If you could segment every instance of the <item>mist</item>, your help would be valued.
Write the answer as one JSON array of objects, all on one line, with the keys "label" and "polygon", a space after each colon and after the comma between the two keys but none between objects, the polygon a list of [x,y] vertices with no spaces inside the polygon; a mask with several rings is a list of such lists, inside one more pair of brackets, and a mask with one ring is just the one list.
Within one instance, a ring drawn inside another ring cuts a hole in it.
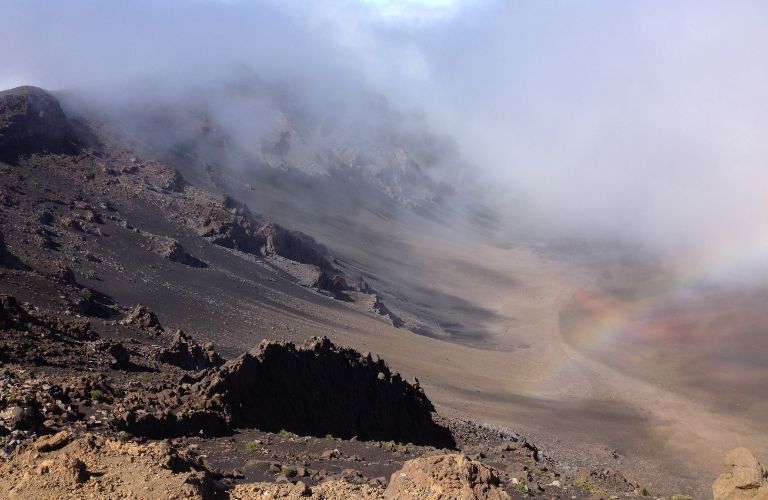
[{"label": "mist", "polygon": [[[451,138],[458,146],[446,155],[453,176],[461,163],[462,177],[487,187],[486,201],[495,205],[507,222],[522,216],[519,207],[538,225],[565,236],[616,238],[701,266],[721,266],[738,254],[737,267],[754,266],[768,256],[767,143],[762,136],[768,128],[768,59],[768,6],[763,2],[556,2],[458,1],[454,2],[276,1],[251,2],[222,0],[107,2],[81,0],[67,1],[2,1],[0,43],[5,48],[0,76],[0,88],[30,84],[53,90],[78,90],[95,103],[122,109],[204,101],[246,141],[267,131],[276,116],[269,102],[253,102],[247,113],[205,93],[249,77],[269,85],[288,85],[315,114],[337,114],[345,134],[372,120],[370,96],[382,96],[393,112],[373,128],[391,123]],[[452,179],[433,169],[431,174],[443,181]]]}]

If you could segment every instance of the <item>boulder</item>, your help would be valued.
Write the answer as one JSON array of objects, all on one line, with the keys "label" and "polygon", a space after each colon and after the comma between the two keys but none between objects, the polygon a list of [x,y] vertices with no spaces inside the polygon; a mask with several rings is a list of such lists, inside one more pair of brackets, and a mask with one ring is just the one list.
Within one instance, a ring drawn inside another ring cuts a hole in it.
[{"label": "boulder", "polygon": [[768,474],[749,449],[741,447],[730,451],[726,456],[724,462],[726,471],[717,478],[712,487],[714,500],[768,500]]},{"label": "boulder", "polygon": [[41,452],[49,452],[60,449],[68,444],[72,439],[72,434],[68,431],[61,431],[52,436],[45,436],[38,439],[34,444],[35,449]]},{"label": "boulder", "polygon": [[110,364],[111,367],[115,369],[126,370],[131,368],[130,355],[127,349],[119,342],[109,345],[108,352],[113,359]]},{"label": "boulder", "polygon": [[126,326],[135,326],[143,330],[148,330],[158,334],[164,331],[164,330],[156,314],[143,305],[137,304],[119,323]]},{"label": "boulder", "polygon": [[152,251],[170,261],[193,267],[204,268],[208,267],[207,263],[187,253],[179,242],[174,239],[165,237],[153,237],[150,244]]},{"label": "boulder", "polygon": [[445,455],[427,456],[407,461],[400,470],[392,474],[389,484],[384,493],[384,498],[390,500],[402,500],[415,498],[432,499],[477,500],[506,500],[511,498],[500,486],[498,474],[493,468],[469,458],[463,454],[449,454]]}]

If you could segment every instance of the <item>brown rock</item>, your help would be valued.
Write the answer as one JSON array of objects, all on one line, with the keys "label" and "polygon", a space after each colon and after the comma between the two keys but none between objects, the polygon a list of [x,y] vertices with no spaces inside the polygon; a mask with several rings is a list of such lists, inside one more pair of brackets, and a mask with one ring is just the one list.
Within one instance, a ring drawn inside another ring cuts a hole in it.
[{"label": "brown rock", "polygon": [[61,448],[68,444],[71,441],[72,437],[71,433],[67,431],[61,431],[54,435],[40,438],[34,443],[36,449],[41,452],[50,452]]},{"label": "brown rock", "polygon": [[717,478],[712,487],[714,500],[740,500],[744,499],[759,500],[768,500],[768,475],[762,466],[748,449],[742,447],[734,449],[727,454],[724,461],[726,471]]},{"label": "brown rock", "polygon": [[389,485],[384,492],[384,498],[402,500],[416,498],[438,500],[446,499],[465,500],[505,500],[511,497],[499,487],[499,479],[495,470],[462,454],[450,454],[423,457],[406,462],[402,469],[392,474]]},{"label": "brown rock", "polygon": [[154,331],[156,333],[160,333],[164,330],[156,314],[143,305],[137,304],[120,322],[121,325],[129,325],[136,326],[142,329]]}]

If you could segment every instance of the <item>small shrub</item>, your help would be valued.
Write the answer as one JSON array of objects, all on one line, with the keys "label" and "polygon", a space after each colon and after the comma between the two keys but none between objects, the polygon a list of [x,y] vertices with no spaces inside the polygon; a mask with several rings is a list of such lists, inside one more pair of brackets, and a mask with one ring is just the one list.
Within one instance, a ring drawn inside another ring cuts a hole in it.
[{"label": "small shrub", "polygon": [[120,431],[117,436],[119,441],[123,442],[127,442],[131,439],[131,435],[125,431]]},{"label": "small shrub", "polygon": [[334,438],[335,437],[331,434],[326,434],[325,437],[325,439],[333,440]]},{"label": "small shrub", "polygon": [[515,486],[515,490],[519,492],[520,493],[527,493],[529,488],[528,487],[528,481],[525,479],[520,479],[518,483]]},{"label": "small shrub", "polygon": [[281,469],[281,473],[288,478],[292,478],[296,476],[297,476],[298,473],[296,469],[292,467],[288,466],[282,466]]},{"label": "small shrub", "polygon": [[650,494],[646,487],[642,487],[640,491],[640,495],[645,497],[650,496]]},{"label": "small shrub", "polygon": [[92,400],[100,401],[104,400],[105,396],[104,392],[102,390],[98,389],[93,389],[89,392]]},{"label": "small shrub", "polygon": [[284,429],[281,429],[278,433],[279,435],[283,437],[290,438],[297,437],[297,435],[295,433],[288,431]]},{"label": "small shrub", "polygon": [[253,441],[246,443],[246,449],[251,452],[256,452],[261,451],[262,447],[260,444]]},{"label": "small shrub", "polygon": [[586,481],[579,480],[573,483],[574,487],[586,491],[590,493],[595,493],[601,490],[595,485]]}]

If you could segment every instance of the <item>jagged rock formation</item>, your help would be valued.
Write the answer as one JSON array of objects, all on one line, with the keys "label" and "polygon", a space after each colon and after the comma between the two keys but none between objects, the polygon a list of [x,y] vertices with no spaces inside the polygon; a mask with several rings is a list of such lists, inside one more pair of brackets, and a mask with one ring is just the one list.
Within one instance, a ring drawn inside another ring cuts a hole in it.
[{"label": "jagged rock formation", "polygon": [[215,351],[212,343],[206,343],[202,345],[197,343],[182,331],[178,330],[174,334],[171,345],[167,348],[162,349],[157,356],[158,361],[176,366],[186,370],[200,370],[221,365],[224,361],[219,354]]},{"label": "jagged rock formation", "polygon": [[67,119],[58,102],[54,97],[39,88],[27,86],[0,92],[0,161],[13,164],[17,162],[20,156],[43,152],[54,153],[77,154],[83,146],[82,135],[77,132],[74,124]]},{"label": "jagged rock formation", "polygon": [[[153,404],[142,400],[119,416],[117,425],[133,434],[160,437],[198,433],[202,430],[209,435],[222,434],[240,426],[274,431],[285,429],[304,435],[332,435],[346,438],[381,439],[449,447],[454,446],[453,438],[447,430],[434,422],[431,415],[434,408],[423,392],[391,372],[384,361],[362,356],[352,349],[338,348],[326,338],[312,338],[299,348],[290,343],[262,342],[256,349],[230,361],[220,368],[207,372],[192,385],[173,396],[162,396]],[[152,407],[151,413],[137,411],[148,406]]]},{"label": "jagged rock formation", "polygon": [[727,454],[724,461],[726,471],[716,479],[712,487],[714,500],[768,500],[768,473],[749,450],[743,447],[734,449]]},{"label": "jagged rock formation", "polygon": [[393,313],[379,298],[377,294],[373,294],[373,302],[371,306],[371,310],[376,313],[389,319],[394,327],[399,328],[403,327],[405,323],[402,319]]},{"label": "jagged rock formation", "polygon": [[311,237],[298,231],[291,231],[271,222],[265,222],[251,213],[247,206],[228,197],[221,200],[215,200],[199,191],[193,189],[188,191],[194,195],[188,202],[195,207],[189,211],[191,216],[184,221],[199,235],[208,239],[214,244],[252,254],[263,256],[278,256],[305,264],[315,265],[323,270],[334,270],[325,255],[328,251]]}]

